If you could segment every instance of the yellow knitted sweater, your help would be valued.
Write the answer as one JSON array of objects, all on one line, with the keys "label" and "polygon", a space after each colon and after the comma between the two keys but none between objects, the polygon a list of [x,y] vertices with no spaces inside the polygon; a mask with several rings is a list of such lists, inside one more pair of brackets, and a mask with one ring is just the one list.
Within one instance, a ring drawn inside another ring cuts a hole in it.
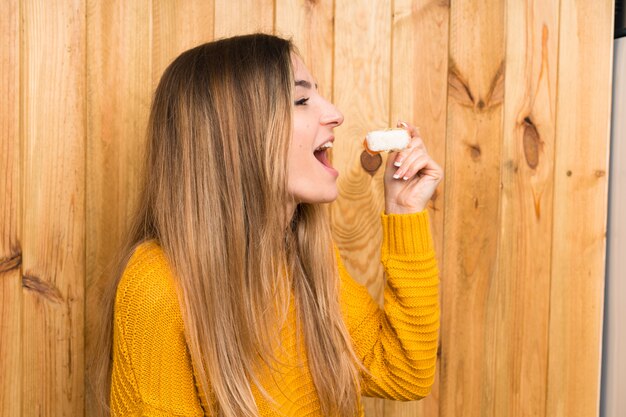
[{"label": "yellow knitted sweater", "polygon": [[[345,269],[335,248],[341,283],[340,297],[342,312],[357,353],[374,378],[363,378],[362,395],[407,401],[421,399],[429,393],[434,379],[439,327],[438,272],[430,229],[428,211],[401,215],[381,215],[383,231],[381,258],[387,277],[384,293],[384,311],[371,297],[365,287],[353,280]],[[113,365],[110,402],[112,416],[204,416],[206,398],[199,395],[192,363],[185,339],[183,321],[176,294],[175,283],[165,257],[156,241],[146,241],[135,250],[118,285],[114,310]],[[321,416],[318,400],[306,360],[303,343],[296,343],[295,324],[296,317],[292,297],[286,330],[281,333],[282,342],[294,363],[284,368],[286,373],[262,380],[263,386],[279,404],[278,410],[266,400],[253,383],[252,388],[261,416]],[[297,354],[304,358],[304,367],[294,366]]]}]

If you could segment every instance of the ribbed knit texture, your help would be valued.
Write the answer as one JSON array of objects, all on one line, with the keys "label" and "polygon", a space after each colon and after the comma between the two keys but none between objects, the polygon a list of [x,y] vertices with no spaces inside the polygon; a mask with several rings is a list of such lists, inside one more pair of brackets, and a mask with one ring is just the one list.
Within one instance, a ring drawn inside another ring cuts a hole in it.
[{"label": "ribbed knit texture", "polygon": [[[340,296],[342,313],[357,353],[371,373],[373,378],[363,376],[363,395],[400,400],[418,400],[429,393],[434,380],[439,326],[438,271],[430,229],[428,212],[399,215],[381,215],[383,234],[381,260],[388,276],[384,292],[384,311],[369,295],[367,288],[353,280],[347,272],[335,247],[341,282]],[[121,279],[116,294],[114,317],[113,367],[110,402],[113,416],[203,416],[207,401],[199,395],[192,363],[185,339],[183,322],[176,294],[176,285],[163,252],[155,241],[141,243],[133,254]],[[278,404],[278,410],[264,398],[252,383],[252,388],[261,416],[322,416],[307,362],[302,335],[297,342],[295,333],[296,315],[292,296],[287,324],[281,333],[282,345],[286,349],[277,357],[288,362],[275,373],[262,375],[262,383]],[[298,359],[302,360],[303,366],[298,366]]]}]

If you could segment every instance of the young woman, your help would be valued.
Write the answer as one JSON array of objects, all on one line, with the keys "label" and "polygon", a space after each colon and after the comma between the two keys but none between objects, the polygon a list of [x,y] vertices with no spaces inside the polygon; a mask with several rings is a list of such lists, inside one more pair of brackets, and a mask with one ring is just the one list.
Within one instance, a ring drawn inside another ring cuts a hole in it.
[{"label": "young woman", "polygon": [[289,40],[259,33],[206,43],[182,53],[165,71],[156,90],[149,119],[147,154],[142,198],[116,274],[103,298],[105,315],[98,351],[104,352],[93,367],[99,399],[103,402],[103,413],[118,416],[362,416],[361,395],[416,401],[428,394],[434,378],[439,324],[438,274],[426,205],[443,176],[442,169],[429,157],[416,129],[404,123],[413,138],[408,149],[389,155],[385,173],[385,213],[381,213],[383,236],[381,256],[387,275],[384,311],[379,308],[364,288],[349,276],[331,239],[326,211],[321,204],[337,199],[337,171],[331,166],[325,150],[334,140],[333,129],[343,123],[342,113],[319,94],[315,81]]}]

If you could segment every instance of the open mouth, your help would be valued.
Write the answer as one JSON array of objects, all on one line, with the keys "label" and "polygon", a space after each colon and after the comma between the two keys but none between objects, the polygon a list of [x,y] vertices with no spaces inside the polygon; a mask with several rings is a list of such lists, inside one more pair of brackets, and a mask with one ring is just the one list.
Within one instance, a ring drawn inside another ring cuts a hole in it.
[{"label": "open mouth", "polygon": [[314,151],[314,155],[317,160],[326,168],[336,174],[336,170],[332,166],[329,160],[328,154],[327,150],[333,147],[332,141],[328,141],[319,147]]},{"label": "open mouth", "polygon": [[314,156],[324,165],[328,167],[333,168],[332,167],[328,159],[327,150],[332,148],[333,146],[332,141],[331,143],[330,141],[323,144],[314,151]]}]

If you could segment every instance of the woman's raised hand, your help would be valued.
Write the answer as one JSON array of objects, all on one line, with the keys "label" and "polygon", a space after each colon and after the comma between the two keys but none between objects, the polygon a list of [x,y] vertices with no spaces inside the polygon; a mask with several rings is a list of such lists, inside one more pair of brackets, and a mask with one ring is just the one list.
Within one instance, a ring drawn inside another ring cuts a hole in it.
[{"label": "woman's raised hand", "polygon": [[411,140],[408,146],[401,151],[389,153],[384,175],[385,197],[385,214],[405,214],[423,211],[443,177],[443,170],[428,154],[417,128],[404,122],[398,122],[398,127],[403,127],[410,133]]}]

